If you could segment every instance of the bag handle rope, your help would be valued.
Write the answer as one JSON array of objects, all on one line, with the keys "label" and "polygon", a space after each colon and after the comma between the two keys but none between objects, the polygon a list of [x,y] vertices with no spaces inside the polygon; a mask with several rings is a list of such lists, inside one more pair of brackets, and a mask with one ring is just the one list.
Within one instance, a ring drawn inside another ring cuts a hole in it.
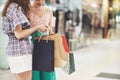
[{"label": "bag handle rope", "polygon": [[[48,28],[47,31],[45,32],[47,32],[45,36],[47,36],[47,38],[46,42],[48,43],[49,32]],[[38,42],[40,42],[40,41],[43,36],[43,34],[39,37]]]}]

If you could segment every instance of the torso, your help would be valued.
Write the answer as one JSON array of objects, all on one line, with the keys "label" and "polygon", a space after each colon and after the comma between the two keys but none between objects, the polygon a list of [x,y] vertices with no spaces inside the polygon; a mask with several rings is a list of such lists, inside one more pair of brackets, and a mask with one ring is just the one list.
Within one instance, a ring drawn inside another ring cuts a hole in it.
[{"label": "torso", "polygon": [[43,24],[43,25],[48,26],[49,26],[50,19],[51,15],[51,12],[48,8],[44,7],[45,8],[41,10],[37,10],[33,8],[31,8],[30,17],[30,22],[32,27]]},{"label": "torso", "polygon": [[[9,40],[7,48],[6,53],[8,56],[18,56],[26,54],[32,54],[32,46],[30,42],[28,37],[20,39],[18,39],[16,38],[14,33],[13,30],[14,28],[13,27],[14,25],[13,20],[15,20],[12,16],[11,18],[12,13],[11,15],[12,12],[9,12],[10,10],[15,9],[15,8],[17,4],[13,3],[11,4],[10,5],[7,10],[6,16],[9,20],[10,25],[9,25],[6,27],[5,27],[4,32],[5,30],[8,35],[9,39]],[[20,11],[18,15],[20,17],[16,17],[20,20],[22,19],[24,21],[20,21],[22,22],[17,24],[20,24],[22,27],[22,29],[26,29],[30,27],[30,23],[29,22],[25,16],[21,11],[22,10],[18,10],[16,11]],[[14,11],[15,13],[13,14],[17,14],[18,13]],[[3,24],[5,22],[3,19]],[[8,29],[7,32],[5,29]],[[11,28],[13,29],[10,29]]]}]

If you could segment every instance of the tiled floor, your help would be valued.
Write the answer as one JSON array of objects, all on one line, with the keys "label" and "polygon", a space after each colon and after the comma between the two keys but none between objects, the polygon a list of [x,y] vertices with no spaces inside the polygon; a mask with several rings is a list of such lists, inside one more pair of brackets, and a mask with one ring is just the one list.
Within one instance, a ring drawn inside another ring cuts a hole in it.
[{"label": "tiled floor", "polygon": [[[119,53],[120,45],[120,41],[116,41],[100,40],[94,40],[96,41],[92,41],[88,47],[75,51],[73,51],[75,60],[75,63],[76,71],[70,75],[69,75],[63,71],[59,68],[56,68],[56,72],[57,80],[120,80],[119,76],[120,74],[120,51]],[[11,75],[9,71],[3,71],[1,72],[0,70],[0,80],[15,80],[13,76]]]},{"label": "tiled floor", "polygon": [[[86,48],[76,51],[74,51],[75,56],[76,72],[70,75],[65,74],[61,72],[61,73],[60,75],[58,70],[57,73],[58,78],[59,76],[58,80],[117,80],[113,78],[97,77],[97,75],[103,72],[108,73],[120,74],[120,68],[119,70],[120,64],[119,59],[120,61],[120,55],[119,51],[120,47],[120,41],[115,41],[101,40],[97,40],[99,41],[94,41],[94,44],[90,46],[89,46]],[[120,79],[116,79],[119,80],[120,80]]]},{"label": "tiled floor", "polygon": [[0,80],[15,80],[14,76],[11,74],[9,70],[0,70]]}]

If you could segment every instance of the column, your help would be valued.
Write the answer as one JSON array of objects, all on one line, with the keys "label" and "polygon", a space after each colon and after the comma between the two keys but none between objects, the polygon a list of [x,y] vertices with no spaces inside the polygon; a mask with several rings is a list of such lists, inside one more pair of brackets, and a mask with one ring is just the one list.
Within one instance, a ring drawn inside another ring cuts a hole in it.
[{"label": "column", "polygon": [[105,39],[107,37],[107,33],[108,25],[108,14],[109,2],[108,0],[103,0],[102,4],[103,3],[102,11],[102,15],[101,24],[104,29],[103,36]]}]

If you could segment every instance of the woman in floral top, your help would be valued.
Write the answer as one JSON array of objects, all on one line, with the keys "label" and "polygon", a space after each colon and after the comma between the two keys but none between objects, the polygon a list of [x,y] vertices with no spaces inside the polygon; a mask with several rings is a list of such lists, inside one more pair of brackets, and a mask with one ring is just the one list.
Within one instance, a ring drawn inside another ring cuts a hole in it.
[{"label": "woman in floral top", "polygon": [[[51,30],[52,32],[52,27],[56,26],[55,25],[55,17],[53,17],[53,15],[52,11],[44,6],[43,5],[45,1],[46,0],[34,0],[32,6],[31,5],[30,18],[30,22],[32,26],[41,25],[42,26],[46,26],[50,32]],[[47,72],[33,71],[33,73],[32,80],[56,80],[55,72],[54,71],[52,72]],[[34,43],[34,37],[37,37],[43,35],[47,35],[47,32],[44,32],[44,33],[38,30],[39,31],[37,31],[33,34],[32,35],[32,40]]]},{"label": "woman in floral top", "polygon": [[39,30],[43,32],[47,30],[47,28],[43,26],[37,25],[33,27],[30,28],[30,24],[27,16],[28,16],[29,11],[30,9],[29,10],[30,1],[28,0],[7,0],[7,1],[2,12],[2,29],[5,34],[7,34],[9,39],[8,44],[6,50],[6,52],[8,63],[10,67],[11,72],[15,75],[16,79],[17,80],[31,80],[32,61],[32,46],[30,42],[28,41],[30,41],[28,36],[30,35],[37,30]]}]

